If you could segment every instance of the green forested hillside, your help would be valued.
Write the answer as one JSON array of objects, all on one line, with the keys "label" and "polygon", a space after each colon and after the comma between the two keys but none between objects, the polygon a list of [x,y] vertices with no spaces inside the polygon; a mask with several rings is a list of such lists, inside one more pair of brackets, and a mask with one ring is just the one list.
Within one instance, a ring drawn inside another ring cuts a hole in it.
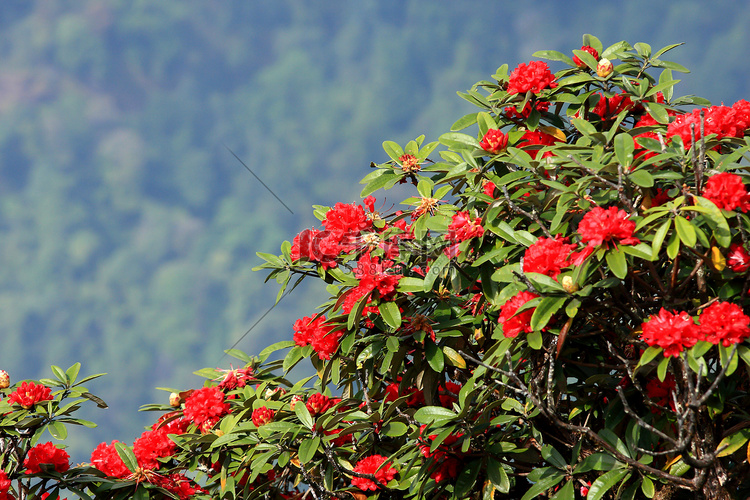
[{"label": "green forested hillside", "polygon": [[[17,379],[47,375],[49,365],[83,361],[85,372],[109,372],[93,389],[113,407],[88,416],[104,425],[101,430],[82,433],[81,451],[105,439],[131,440],[150,418],[135,413],[139,405],[163,397],[154,386],[191,386],[190,373],[200,367],[229,363],[222,355],[274,302],[275,290],[249,269],[258,263],[255,251],[276,252],[281,241],[316,223],[309,205],[357,200],[358,182],[372,161],[385,161],[380,145],[385,138],[403,142],[425,132],[429,140],[470,109],[454,94],[494,71],[501,61],[526,62],[525,55],[545,47],[567,52],[581,45],[581,33],[593,32],[607,44],[622,39],[662,44],[688,42],[673,57],[694,72],[683,77],[682,92],[730,102],[748,96],[745,49],[750,43],[750,7],[730,1],[663,3],[643,1],[621,2],[389,1],[271,2],[7,0],[0,5],[0,171],[0,366]],[[312,311],[314,291],[301,288],[280,303],[237,347],[253,353],[275,339],[288,338],[293,320]],[[289,212],[226,149],[231,149],[289,206]]]}]

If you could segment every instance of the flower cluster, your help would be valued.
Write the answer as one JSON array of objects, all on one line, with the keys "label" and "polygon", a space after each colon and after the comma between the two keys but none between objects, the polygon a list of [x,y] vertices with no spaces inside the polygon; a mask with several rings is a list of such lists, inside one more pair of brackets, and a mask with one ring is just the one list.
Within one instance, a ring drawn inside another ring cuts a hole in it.
[{"label": "flower cluster", "polygon": [[734,243],[730,246],[726,261],[727,266],[733,271],[737,273],[743,273],[750,269],[750,255],[743,245],[736,243]]},{"label": "flower cluster", "polygon": [[331,355],[338,349],[338,342],[343,332],[334,325],[327,323],[325,316],[316,316],[314,317],[305,317],[296,321],[293,326],[294,332],[294,341],[299,346],[312,345],[313,349],[317,354],[320,359],[330,359]]},{"label": "flower cluster", "polygon": [[591,247],[605,246],[621,244],[624,245],[633,245],[637,244],[641,241],[633,235],[636,226],[634,222],[628,219],[628,214],[623,210],[613,207],[606,209],[599,207],[595,207],[584,215],[578,226],[578,231],[581,236],[581,241]]},{"label": "flower cluster", "polygon": [[403,172],[408,174],[418,172],[421,167],[418,158],[411,154],[403,154],[399,159],[399,163],[401,164],[401,168]]},{"label": "flower cluster", "polygon": [[543,274],[555,278],[560,274],[561,269],[570,265],[569,257],[576,248],[575,244],[569,244],[567,238],[549,238],[541,237],[525,251],[523,262],[523,271]]},{"label": "flower cluster", "polygon": [[251,418],[253,423],[256,427],[260,427],[273,421],[275,415],[275,411],[266,407],[265,405],[261,407],[257,408],[252,412],[252,416]]},{"label": "flower cluster", "polygon": [[0,500],[14,500],[14,497],[9,493],[11,485],[11,482],[7,475],[4,471],[0,469]]},{"label": "flower cluster", "polygon": [[91,457],[91,462],[94,467],[109,477],[122,478],[126,477],[131,473],[125,465],[123,461],[120,457],[115,446],[119,442],[115,440],[109,445],[103,442],[98,445],[93,451]]},{"label": "flower cluster", "polygon": [[402,275],[389,272],[393,265],[393,262],[385,260],[381,261],[379,257],[370,255],[370,253],[365,253],[359,260],[357,266],[354,271],[355,276],[359,281],[358,285],[347,294],[342,306],[343,311],[348,314],[357,302],[364,297],[369,295],[368,302],[375,298],[373,296],[377,291],[377,297],[382,301],[386,301],[392,298]]},{"label": "flower cluster", "polygon": [[480,217],[472,218],[468,212],[464,211],[460,211],[453,215],[451,222],[448,227],[448,232],[445,236],[446,239],[454,243],[459,243],[474,238],[482,237],[484,233]]},{"label": "flower cluster", "polygon": [[685,349],[693,347],[698,341],[706,341],[716,344],[720,343],[725,347],[741,342],[750,336],[750,319],[737,304],[718,301],[705,308],[698,318],[698,325],[686,312],[672,313],[662,308],[658,314],[650,317],[647,321],[642,324],[642,338],[649,346],[663,347],[665,356],[677,356]]},{"label": "flower cluster", "polygon": [[390,462],[387,462],[387,457],[379,455],[371,455],[360,460],[353,469],[355,473],[375,475],[377,482],[367,478],[353,476],[350,484],[364,491],[375,491],[384,486],[396,476],[397,470],[391,466]]},{"label": "flower cluster", "polygon": [[[540,148],[537,146],[551,146],[561,141],[556,137],[540,130],[534,131],[526,131],[521,138],[518,144],[518,147],[523,148],[530,155],[532,159],[537,159]],[[554,155],[551,151],[547,151],[543,153],[542,158],[546,158]]]},{"label": "flower cluster", "polygon": [[541,61],[532,61],[527,64],[521,63],[510,75],[507,90],[508,94],[524,94],[530,91],[537,94],[548,88],[555,88],[558,84],[554,81],[555,77],[551,72],[547,64]]},{"label": "flower cluster", "polygon": [[703,196],[716,204],[719,208],[727,210],[739,210],[746,213],[750,208],[750,196],[740,176],[732,173],[722,172],[712,176],[707,180],[705,188],[703,192]]},{"label": "flower cluster", "polygon": [[218,386],[222,391],[230,391],[238,388],[242,388],[250,382],[254,381],[253,372],[254,371],[252,367],[243,368],[227,370]]},{"label": "flower cluster", "polygon": [[43,401],[52,400],[52,397],[50,388],[44,385],[31,382],[23,382],[9,395],[8,402],[11,404],[17,404],[26,409],[31,409],[34,405]]},{"label": "flower cluster", "polygon": [[[746,101],[740,100],[731,107],[725,106],[714,106],[707,108],[696,109],[689,113],[680,115],[668,125],[667,134],[668,138],[679,136],[685,149],[689,149],[692,144],[693,136],[697,140],[701,138],[701,130],[703,129],[704,136],[715,134],[717,139],[728,137],[742,137],[750,124],[750,104]],[[703,117],[703,125],[701,125],[701,113]]]},{"label": "flower cluster", "polygon": [[225,396],[218,387],[212,386],[200,388],[194,391],[185,401],[184,416],[199,427],[204,432],[214,426],[219,420],[222,417],[230,412],[230,405],[225,402]]},{"label": "flower cluster", "polygon": [[508,136],[499,130],[495,129],[489,129],[485,134],[479,146],[484,150],[492,154],[497,154],[505,150],[508,145]]},{"label": "flower cluster", "polygon": [[520,333],[532,333],[530,322],[535,308],[528,308],[520,312],[517,311],[528,302],[539,296],[527,291],[521,291],[506,302],[501,308],[498,323],[502,325],[503,329],[503,334],[505,337],[514,338]]},{"label": "flower cluster", "polygon": [[70,457],[66,451],[57,447],[52,442],[45,442],[37,445],[30,449],[24,461],[24,466],[26,469],[26,474],[37,474],[43,472],[43,466],[60,473],[67,471],[70,467],[69,461]]}]

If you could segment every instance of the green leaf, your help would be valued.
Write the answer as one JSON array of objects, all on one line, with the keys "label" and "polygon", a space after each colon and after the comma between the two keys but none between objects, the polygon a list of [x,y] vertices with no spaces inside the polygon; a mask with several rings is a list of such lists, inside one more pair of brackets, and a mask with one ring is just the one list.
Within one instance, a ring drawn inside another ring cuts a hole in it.
[{"label": "green leaf", "polygon": [[115,448],[118,454],[129,471],[136,472],[138,468],[138,464],[137,459],[131,448],[124,444],[125,443],[117,442],[113,444],[115,444]]},{"label": "green leaf", "polygon": [[652,257],[654,260],[657,259],[665,238],[671,226],[671,220],[666,220],[659,228],[655,233],[654,238],[652,244]]},{"label": "green leaf", "polygon": [[643,102],[650,115],[658,122],[662,124],[669,124],[669,116],[666,107],[658,103],[652,102]]},{"label": "green leaf", "polygon": [[659,354],[663,352],[662,348],[654,346],[649,346],[644,352],[641,356],[640,360],[638,364],[639,366],[643,366],[647,364],[655,358]]},{"label": "green leaf", "polygon": [[625,257],[625,253],[618,249],[616,249],[607,251],[606,256],[606,260],[610,270],[618,278],[623,279],[627,276],[628,270],[627,262]]},{"label": "green leaf", "polygon": [[676,233],[673,233],[667,246],[667,256],[672,260],[676,257],[679,252],[680,242],[680,238],[678,238]]},{"label": "green leaf", "polygon": [[75,383],[75,381],[79,373],[81,366],[81,362],[77,362],[67,369],[65,373],[68,381],[71,384]]},{"label": "green leaf", "polygon": [[459,131],[464,129],[476,123],[477,123],[477,117],[478,113],[471,113],[466,115],[454,122],[450,129],[452,131]]},{"label": "green leaf", "polygon": [[533,331],[527,335],[527,341],[529,345],[532,349],[537,350],[541,349],[543,343],[543,339],[540,331]]},{"label": "green leaf", "polygon": [[625,477],[630,472],[626,469],[620,469],[607,472],[598,478],[592,484],[587,495],[586,500],[600,500],[608,491]]},{"label": "green leaf", "polygon": [[642,476],[641,489],[644,495],[648,498],[653,498],[655,491],[654,484],[652,480],[647,476]]},{"label": "green leaf", "polygon": [[669,356],[666,356],[662,359],[657,367],[657,376],[662,383],[665,379],[666,375],[669,364],[670,358]]},{"label": "green leaf", "polygon": [[263,358],[267,358],[267,356],[276,351],[293,347],[296,345],[294,341],[281,341],[273,344],[267,347],[260,352],[259,357]]},{"label": "green leaf", "polygon": [[542,457],[548,462],[552,465],[560,469],[566,469],[567,463],[561,454],[551,445],[547,444],[542,447],[541,452]]},{"label": "green leaf", "polygon": [[521,500],[531,500],[539,497],[544,492],[558,484],[565,477],[565,473],[555,468],[548,467],[544,469],[536,469],[538,470],[542,470],[539,480],[526,491]]},{"label": "green leaf", "polygon": [[731,455],[742,447],[750,438],[750,428],[745,428],[724,438],[717,446],[717,450],[724,448],[722,451],[718,451],[717,457],[721,457]]},{"label": "green leaf", "polygon": [[654,179],[649,172],[645,169],[642,169],[634,171],[628,175],[628,179],[635,184],[641,187],[648,188],[654,186]]},{"label": "green leaf", "polygon": [[399,162],[400,157],[404,155],[404,152],[400,145],[392,141],[384,141],[382,145],[384,150],[392,160]]},{"label": "green leaf", "polygon": [[488,478],[500,493],[508,494],[510,487],[510,481],[506,472],[502,465],[499,461],[489,458],[487,464],[487,468]]},{"label": "green leaf", "polygon": [[620,133],[615,136],[614,141],[615,154],[620,164],[625,167],[629,166],[633,162],[634,142],[632,136],[626,133]]},{"label": "green leaf", "polygon": [[397,329],[401,326],[402,322],[401,314],[398,305],[394,302],[382,302],[378,307],[381,316],[388,325],[395,329]]},{"label": "green leaf", "polygon": [[459,498],[465,498],[467,494],[475,484],[480,467],[482,461],[478,460],[473,460],[464,466],[457,477],[454,492],[454,497]]},{"label": "green leaf", "polygon": [[549,296],[543,298],[532,314],[530,325],[533,331],[537,331],[546,327],[552,316],[564,305],[567,300],[567,297],[553,297]]},{"label": "green leaf", "polygon": [[59,367],[55,365],[51,365],[51,369],[53,373],[58,379],[60,381],[64,384],[68,383],[67,382],[67,378],[65,372]]},{"label": "green leaf", "polygon": [[66,426],[62,422],[54,421],[49,424],[47,428],[53,437],[58,440],[65,440],[68,434]]},{"label": "green leaf", "polygon": [[437,425],[441,425],[450,420],[454,419],[457,415],[452,411],[443,407],[435,406],[424,406],[417,410],[414,415],[414,419],[423,424],[435,423]]},{"label": "green leaf", "polygon": [[703,213],[712,229],[714,238],[718,244],[724,248],[728,248],[732,241],[730,229],[726,219],[719,208],[711,201],[705,198],[699,197],[694,197],[698,205],[708,210]]},{"label": "green leaf", "polygon": [[531,56],[552,61],[558,61],[563,62],[573,67],[577,67],[576,66],[572,59],[568,56],[560,52],[552,50],[541,50],[533,53]]},{"label": "green leaf", "polygon": [[678,215],[674,218],[675,223],[675,227],[678,235],[681,241],[687,246],[691,248],[695,247],[697,241],[697,237],[696,232],[692,225],[688,220],[683,217]]},{"label": "green leaf", "polygon": [[424,283],[424,291],[427,292],[431,291],[434,283],[437,278],[441,273],[442,269],[449,264],[449,258],[442,252],[437,259],[433,263],[430,267],[430,269],[425,278]]},{"label": "green leaf", "polygon": [[443,354],[445,358],[451,366],[457,367],[463,369],[467,367],[466,361],[464,359],[459,353],[452,348],[448,346],[442,346]]},{"label": "green leaf", "polygon": [[303,401],[297,401],[294,408],[294,412],[302,424],[309,429],[313,429],[314,425],[314,421],[306,405]]},{"label": "green leaf", "polygon": [[424,280],[420,278],[410,277],[402,277],[398,283],[397,290],[400,292],[420,292],[424,290]]},{"label": "green leaf", "polygon": [[440,136],[439,142],[444,145],[455,151],[480,149],[480,145],[476,138],[459,132],[448,132]]},{"label": "green leaf", "polygon": [[320,444],[320,437],[317,436],[303,440],[299,447],[299,452],[298,456],[301,463],[306,463],[310,461],[315,455],[317,451]]},{"label": "green leaf", "polygon": [[619,462],[610,454],[600,452],[598,453],[594,453],[586,457],[575,467],[574,472],[576,474],[587,472],[592,470],[603,471],[609,471],[620,465]]},{"label": "green leaf", "polygon": [[575,500],[575,490],[573,481],[568,481],[549,499],[552,500]]},{"label": "green leaf", "polygon": [[433,342],[429,341],[425,341],[425,354],[429,365],[434,371],[439,373],[443,371],[444,367],[444,359],[442,350]]}]

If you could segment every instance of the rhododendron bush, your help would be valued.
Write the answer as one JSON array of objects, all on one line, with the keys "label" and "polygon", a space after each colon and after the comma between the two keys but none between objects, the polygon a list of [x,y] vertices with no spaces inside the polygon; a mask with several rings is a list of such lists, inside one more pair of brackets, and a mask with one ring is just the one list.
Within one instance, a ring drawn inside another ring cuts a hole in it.
[{"label": "rhododendron bush", "polygon": [[[747,173],[750,102],[715,106],[695,96],[675,96],[676,73],[688,70],[661,57],[675,45],[654,52],[647,44],[619,42],[607,48],[587,34],[582,48],[566,54],[546,50],[512,70],[506,66],[460,95],[479,109],[459,119],[437,142],[383,143],[387,161],[374,165],[364,179],[363,201],[314,208],[321,223],[283,244],[281,256],[262,254],[262,268],[281,285],[278,297],[303,278],[324,280],[328,297],[317,310],[289,323],[288,338],[253,356],[228,350],[245,364],[239,369],[203,369],[204,387],[171,394],[168,404],[148,406],[160,415],[132,446],[115,441],[98,445],[87,464],[71,465],[59,443],[67,424],[83,423],[69,416],[85,398],[104,404],[76,383],[77,368],[55,370],[56,378],[4,388],[0,496],[57,495],[60,488],[94,498],[427,498],[518,499],[747,498],[750,493],[750,342],[750,269]],[[414,187],[414,195],[395,207],[385,191],[401,183]],[[299,362],[312,363],[316,375],[294,382],[287,375]]]}]

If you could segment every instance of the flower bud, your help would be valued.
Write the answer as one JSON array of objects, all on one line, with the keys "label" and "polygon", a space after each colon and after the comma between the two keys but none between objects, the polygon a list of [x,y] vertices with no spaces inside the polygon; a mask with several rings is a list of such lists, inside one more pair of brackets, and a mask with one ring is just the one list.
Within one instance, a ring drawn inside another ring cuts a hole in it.
[{"label": "flower bud", "polygon": [[10,378],[8,373],[4,370],[0,370],[0,389],[4,389],[9,387],[10,385]]},{"label": "flower bud", "polygon": [[606,58],[602,58],[598,63],[597,68],[597,75],[602,78],[606,78],[608,76],[612,73],[614,68],[612,62]]},{"label": "flower bud", "polygon": [[252,422],[256,427],[260,427],[274,420],[275,415],[275,411],[264,406],[254,410],[252,414]]},{"label": "flower bud", "polygon": [[181,402],[181,398],[179,394],[175,392],[172,392],[169,397],[169,402],[170,406],[175,407],[175,408],[180,406]]},{"label": "flower bud", "polygon": [[573,278],[570,276],[564,276],[562,279],[562,283],[561,283],[565,291],[569,293],[573,293],[579,290],[579,288],[575,282],[574,284]]},{"label": "flower bud", "polygon": [[304,400],[303,396],[299,395],[294,395],[291,399],[290,404],[290,408],[293,412],[295,408],[295,407],[298,402],[304,402]]}]

